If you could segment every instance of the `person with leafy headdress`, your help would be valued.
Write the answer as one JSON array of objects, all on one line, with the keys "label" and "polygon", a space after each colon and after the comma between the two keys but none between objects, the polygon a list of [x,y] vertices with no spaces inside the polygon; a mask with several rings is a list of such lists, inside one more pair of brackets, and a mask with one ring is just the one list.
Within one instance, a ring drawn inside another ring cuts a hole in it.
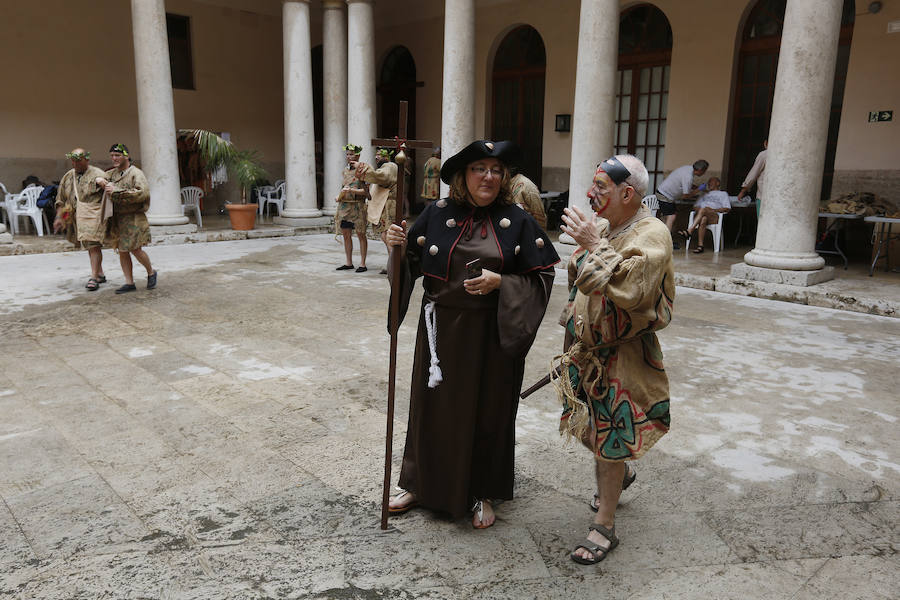
[{"label": "person with leafy headdress", "polygon": [[[373,224],[373,229],[381,238],[387,247],[385,232],[393,222],[397,208],[397,179],[399,170],[397,164],[391,161],[392,153],[388,148],[378,148],[375,155],[376,163],[375,168],[363,162],[352,162],[351,166],[355,165],[356,178],[366,183],[377,185],[370,193],[370,199],[367,211],[368,221]],[[386,274],[387,270],[382,270],[382,274]]]},{"label": "person with leafy headdress", "polygon": [[102,245],[107,239],[107,230],[108,220],[111,216],[109,205],[105,202],[104,187],[98,182],[105,178],[104,171],[89,164],[90,160],[90,153],[82,148],[76,148],[66,154],[73,167],[61,179],[55,201],[56,215],[53,226],[55,232],[64,230],[67,240],[86,249],[88,253],[91,269],[91,275],[85,286],[88,291],[96,291],[106,280],[102,267]]},{"label": "person with leafy headdress", "polygon": [[118,142],[110,147],[109,155],[114,167],[105,173],[105,179],[101,182],[113,202],[113,216],[110,231],[125,279],[125,284],[114,290],[117,295],[137,290],[133,278],[132,254],[147,271],[147,289],[154,289],[157,283],[157,271],[153,269],[148,255],[142,248],[151,242],[150,228],[146,213],[150,205],[150,193],[148,181],[142,170],[133,165],[127,146]]},{"label": "person with leafy headdress", "polygon": [[337,210],[335,214],[335,234],[340,233],[343,239],[346,260],[344,264],[336,268],[337,271],[354,269],[352,257],[353,249],[352,232],[356,232],[360,245],[360,265],[355,271],[359,273],[366,272],[367,240],[366,236],[367,220],[366,199],[368,195],[365,184],[356,177],[355,168],[351,165],[358,161],[362,146],[349,143],[343,146],[347,161],[347,167],[342,172],[342,187],[337,198]]}]

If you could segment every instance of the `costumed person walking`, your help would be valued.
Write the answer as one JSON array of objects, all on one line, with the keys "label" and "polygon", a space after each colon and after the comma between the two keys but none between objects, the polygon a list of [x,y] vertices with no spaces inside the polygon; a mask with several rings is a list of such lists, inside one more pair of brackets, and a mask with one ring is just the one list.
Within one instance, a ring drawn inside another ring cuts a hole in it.
[{"label": "costumed person walking", "polygon": [[[393,222],[397,203],[397,179],[399,170],[397,164],[391,161],[391,151],[385,148],[378,148],[375,155],[376,163],[376,169],[364,162],[353,162],[349,163],[356,169],[356,178],[368,184],[376,184],[370,191],[370,199],[367,210],[368,221],[373,224],[373,230],[381,237],[390,255],[390,248],[386,241],[386,231]],[[387,270],[383,269],[380,274],[386,274]]]},{"label": "costumed person walking", "polygon": [[90,165],[90,153],[81,148],[76,148],[66,154],[73,167],[61,178],[55,203],[56,215],[53,225],[54,232],[65,230],[66,240],[87,250],[92,274],[85,286],[88,291],[96,291],[102,283],[107,281],[102,266],[102,245],[107,239],[107,230],[108,220],[112,215],[111,207],[101,182],[105,181],[105,173],[100,169]]},{"label": "costumed person walking", "polygon": [[360,265],[355,271],[359,273],[366,272],[367,242],[366,234],[367,222],[366,199],[368,195],[365,184],[356,177],[353,164],[359,161],[359,157],[362,147],[358,145],[348,143],[343,147],[346,157],[348,166],[342,172],[342,187],[337,198],[338,207],[335,216],[335,234],[342,234],[345,253],[345,263],[335,269],[339,271],[354,269],[352,256],[353,250],[352,232],[355,232],[359,240],[360,248]]},{"label": "costumed person walking", "polygon": [[582,564],[596,564],[619,544],[614,521],[619,495],[637,476],[624,462],[639,458],[667,432],[670,424],[668,380],[663,366],[661,349],[655,332],[667,326],[671,320],[675,288],[671,237],[667,227],[641,204],[649,180],[646,168],[638,158],[630,155],[616,155],[599,164],[588,197],[595,215],[589,219],[576,206],[564,210],[562,230],[580,244],[568,262],[569,298],[559,322],[565,326],[565,351],[560,360],[560,378],[555,382],[564,407],[559,430],[581,441],[594,455],[597,492],[589,507],[597,513],[590,524],[587,539],[575,547],[571,559]]},{"label": "costumed person walking", "polygon": [[507,162],[514,151],[511,142],[476,141],[446,161],[441,170],[441,179],[450,185],[450,196],[426,206],[407,235],[402,226],[392,225],[387,234],[387,245],[404,247],[404,262],[390,267],[402,270],[401,300],[401,317],[406,312],[415,281],[422,274],[424,294],[419,320],[412,378],[408,430],[399,484],[405,491],[389,501],[389,513],[397,515],[418,505],[459,517],[473,510],[473,527],[488,528],[496,521],[492,502],[513,497],[515,420],[526,357],[544,314],[550,295],[558,256],[547,235],[528,214],[511,203]]},{"label": "costumed person walking", "polygon": [[423,167],[423,184],[421,196],[424,203],[428,204],[439,198],[440,192],[440,175],[441,163],[440,158],[441,152],[440,147],[435,147],[432,152],[432,156],[426,161]]},{"label": "costumed person walking", "polygon": [[105,178],[101,183],[109,194],[113,204],[113,216],[110,234],[115,243],[121,266],[125,279],[125,284],[115,290],[116,295],[137,290],[133,278],[132,254],[147,271],[147,289],[155,289],[157,282],[157,271],[153,269],[148,255],[142,248],[151,242],[149,223],[145,214],[149,208],[150,202],[149,184],[143,172],[131,163],[127,146],[119,143],[112,145],[109,152],[114,167],[105,173]]}]

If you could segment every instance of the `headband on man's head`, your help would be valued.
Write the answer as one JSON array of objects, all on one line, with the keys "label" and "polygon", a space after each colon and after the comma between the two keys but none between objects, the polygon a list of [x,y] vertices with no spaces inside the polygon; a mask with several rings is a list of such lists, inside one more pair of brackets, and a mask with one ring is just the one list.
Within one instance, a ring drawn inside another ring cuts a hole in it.
[{"label": "headband on man's head", "polygon": [[597,169],[606,173],[613,182],[618,185],[624,182],[631,174],[629,170],[614,156],[605,160],[598,165]]},{"label": "headband on man's head", "polygon": [[84,151],[82,152],[70,152],[65,154],[65,157],[70,160],[75,160],[90,159],[90,151]]},{"label": "headband on man's head", "polygon": [[127,148],[128,147],[121,143],[116,143],[111,146],[109,152],[120,152],[123,156],[128,157],[129,153]]},{"label": "headband on man's head", "polygon": [[342,147],[345,152],[352,152],[356,154],[360,153],[362,149],[362,146],[357,145],[349,143]]}]

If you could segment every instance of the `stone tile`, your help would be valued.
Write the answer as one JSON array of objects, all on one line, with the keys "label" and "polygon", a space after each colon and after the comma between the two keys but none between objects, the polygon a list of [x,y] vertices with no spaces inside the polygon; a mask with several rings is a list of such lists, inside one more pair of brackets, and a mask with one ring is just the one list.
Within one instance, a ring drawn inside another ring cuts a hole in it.
[{"label": "stone tile", "polygon": [[331,540],[310,540],[300,544],[274,543],[255,543],[206,549],[197,553],[181,552],[172,557],[172,562],[177,564],[181,573],[176,583],[182,591],[178,598],[184,599],[233,598],[237,599],[258,598],[308,598],[314,594],[329,598],[334,591],[341,594],[346,585],[342,543]]},{"label": "stone tile", "polygon": [[11,594],[18,580],[34,573],[37,566],[40,562],[11,514],[4,504],[0,503],[0,529],[3,533],[0,537],[0,596]]},{"label": "stone tile", "polygon": [[877,555],[891,548],[896,541],[896,525],[899,515],[897,502],[855,504],[851,503],[771,507],[767,509],[710,512],[703,515],[703,519],[732,549],[742,560],[751,562],[854,555],[861,554]]},{"label": "stone tile", "polygon": [[94,474],[92,470],[70,444],[51,428],[42,427],[36,422],[37,427],[33,430],[0,436],[0,495],[8,501],[37,490],[44,489]]},{"label": "stone tile", "polygon": [[164,382],[176,382],[186,379],[215,373],[216,369],[212,366],[185,355],[177,351],[170,351],[148,355],[134,359],[134,363]]},{"label": "stone tile", "polygon": [[[894,552],[881,556],[848,556],[829,559],[802,587],[792,600],[815,600],[831,597],[839,589],[842,597],[848,600],[889,600],[897,597],[897,591],[900,584]],[[861,575],[866,580],[861,582]]]},{"label": "stone tile", "polygon": [[405,531],[394,534],[378,534],[366,537],[363,544],[359,538],[347,540],[345,548],[349,583],[365,589],[391,587],[402,581],[405,588],[417,588],[447,585],[451,586],[485,582],[512,582],[544,577],[549,575],[534,541],[525,529],[498,522],[488,531],[476,531],[468,524],[458,523],[428,531]]},{"label": "stone tile", "polygon": [[171,584],[179,574],[170,562],[170,557],[165,554],[139,551],[123,553],[98,555],[79,555],[66,560],[54,561],[33,574],[12,579],[9,586],[18,593],[17,598],[40,598],[46,600],[83,600],[105,598],[152,598],[162,600],[179,598],[179,591]]},{"label": "stone tile", "polygon": [[223,373],[213,371],[170,383],[172,387],[213,413],[224,417],[238,412],[247,411],[252,412],[254,406],[268,401],[267,397],[257,393],[233,378]]},{"label": "stone tile", "polygon": [[78,479],[43,488],[11,498],[7,504],[39,558],[59,558],[85,552],[114,552],[133,549],[137,541],[149,532],[141,522],[100,478],[94,474]]},{"label": "stone tile", "polygon": [[79,354],[101,352],[107,349],[105,342],[87,336],[82,334],[67,334],[69,335],[43,336],[37,340],[42,347],[60,356],[65,356]]}]

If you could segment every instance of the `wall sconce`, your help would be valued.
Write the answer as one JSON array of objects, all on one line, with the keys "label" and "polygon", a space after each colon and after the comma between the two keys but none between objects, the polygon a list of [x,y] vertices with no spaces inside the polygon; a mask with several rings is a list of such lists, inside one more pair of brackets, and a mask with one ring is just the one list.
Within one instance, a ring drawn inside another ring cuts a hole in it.
[{"label": "wall sconce", "polygon": [[555,117],[555,131],[560,132],[567,132],[571,131],[571,114],[557,114]]}]

